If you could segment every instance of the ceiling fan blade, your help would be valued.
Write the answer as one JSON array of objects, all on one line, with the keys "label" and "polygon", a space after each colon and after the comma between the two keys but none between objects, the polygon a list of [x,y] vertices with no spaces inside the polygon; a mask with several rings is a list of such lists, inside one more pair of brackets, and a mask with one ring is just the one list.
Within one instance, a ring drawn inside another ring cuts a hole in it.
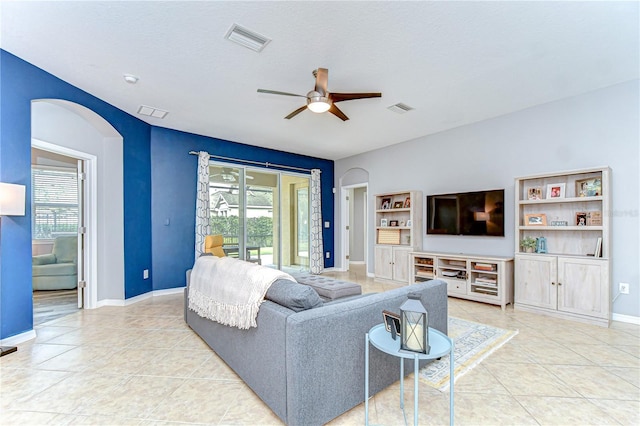
[{"label": "ceiling fan blade", "polygon": [[306,98],[308,96],[302,95],[294,94],[286,92],[276,91],[264,89],[258,89],[257,92],[262,93],[273,94],[280,95],[293,96],[298,97],[302,97]]},{"label": "ceiling fan blade", "polygon": [[318,68],[314,73],[316,77],[315,91],[325,95],[327,94],[328,78],[328,69],[324,68]]},{"label": "ceiling fan blade", "polygon": [[328,111],[329,112],[340,118],[343,121],[349,120],[349,119],[336,105],[332,103],[331,106]]},{"label": "ceiling fan blade", "polygon": [[289,115],[284,118],[286,119],[290,119],[294,117],[304,110],[307,109],[307,106],[305,105],[290,113]]},{"label": "ceiling fan blade", "polygon": [[381,97],[381,93],[377,92],[371,92],[369,93],[329,93],[329,97],[334,103],[343,101],[359,99]]}]

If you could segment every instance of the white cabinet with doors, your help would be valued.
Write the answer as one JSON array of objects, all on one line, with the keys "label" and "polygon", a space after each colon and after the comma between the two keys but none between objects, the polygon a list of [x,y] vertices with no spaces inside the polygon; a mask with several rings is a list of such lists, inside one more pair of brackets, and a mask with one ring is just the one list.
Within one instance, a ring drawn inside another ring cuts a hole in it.
[{"label": "white cabinet with doors", "polygon": [[[611,311],[610,280],[610,202],[610,168],[604,167],[517,178],[515,182],[515,232],[515,308],[604,326],[609,326]],[[528,237],[538,240],[537,246],[533,253],[527,252],[522,246],[522,240]]]},{"label": "white cabinet with doors", "polygon": [[410,252],[422,249],[422,191],[402,191],[391,193],[379,194],[374,197],[375,209],[375,222],[374,226],[376,242],[374,250],[374,272],[376,280],[384,280],[402,284],[409,284],[410,258]]},{"label": "white cabinet with doors", "polygon": [[407,283],[409,280],[409,260],[412,249],[398,246],[384,245],[376,245],[375,250],[375,260],[374,271],[376,279],[381,279]]},{"label": "white cabinet with doors", "polygon": [[519,310],[542,312],[570,319],[576,319],[600,325],[608,325],[610,313],[609,280],[609,266],[607,261],[599,259],[587,259],[571,256],[519,255],[516,265],[516,276],[519,280],[516,295],[516,305]]}]

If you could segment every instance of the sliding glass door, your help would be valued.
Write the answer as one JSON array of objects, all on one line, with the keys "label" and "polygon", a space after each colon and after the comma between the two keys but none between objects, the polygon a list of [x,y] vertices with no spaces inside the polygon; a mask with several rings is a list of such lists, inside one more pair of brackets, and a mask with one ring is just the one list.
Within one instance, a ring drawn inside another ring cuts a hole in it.
[{"label": "sliding glass door", "polygon": [[309,177],[277,171],[242,167],[215,163],[210,166],[211,233],[224,235],[224,250],[227,255],[279,269],[287,268],[306,269],[309,264]]}]

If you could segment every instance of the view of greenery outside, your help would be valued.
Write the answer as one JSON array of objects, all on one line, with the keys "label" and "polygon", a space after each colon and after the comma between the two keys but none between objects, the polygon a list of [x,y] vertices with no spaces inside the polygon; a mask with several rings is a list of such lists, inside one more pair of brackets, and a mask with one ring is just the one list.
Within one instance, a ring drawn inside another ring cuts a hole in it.
[{"label": "view of greenery outside", "polygon": [[[262,248],[272,247],[273,243],[273,222],[272,218],[266,217],[259,217],[255,218],[250,218],[246,219],[247,246],[258,246]],[[213,216],[210,218],[211,232],[214,234],[221,234],[224,236],[237,237],[239,234],[239,216],[233,216],[224,217],[220,216]]]}]

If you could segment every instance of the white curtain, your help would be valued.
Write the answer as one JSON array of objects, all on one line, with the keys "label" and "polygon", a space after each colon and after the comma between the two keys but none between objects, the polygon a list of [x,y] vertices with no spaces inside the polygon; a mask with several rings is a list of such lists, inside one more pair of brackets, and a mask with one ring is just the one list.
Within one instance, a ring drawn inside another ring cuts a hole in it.
[{"label": "white curtain", "polygon": [[311,239],[310,262],[310,272],[314,274],[319,274],[323,272],[324,266],[324,260],[323,239],[322,235],[323,229],[321,206],[321,181],[320,177],[321,171],[318,169],[311,169],[311,195],[310,199],[311,203]]},{"label": "white curtain", "polygon": [[209,181],[209,164],[210,154],[204,151],[200,151],[198,155],[197,197],[196,204],[195,221],[195,256],[196,260],[203,252],[205,236],[210,234]]}]

